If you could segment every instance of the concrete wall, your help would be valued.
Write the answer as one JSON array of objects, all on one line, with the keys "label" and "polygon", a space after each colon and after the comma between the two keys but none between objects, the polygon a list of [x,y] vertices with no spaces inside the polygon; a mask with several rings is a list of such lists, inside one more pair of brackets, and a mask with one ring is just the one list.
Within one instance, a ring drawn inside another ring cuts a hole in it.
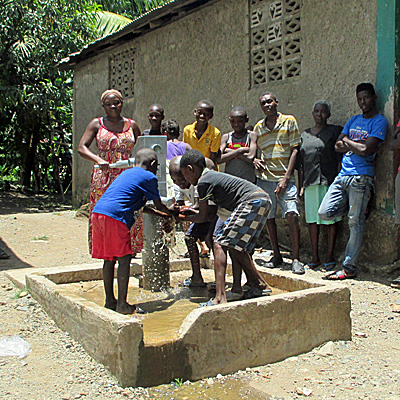
[{"label": "concrete wall", "polygon": [[[120,51],[125,46],[133,44],[136,50],[135,63],[135,97],[125,101],[123,115],[129,117],[134,116],[142,130],[149,127],[146,116],[149,105],[155,102],[161,103],[165,108],[166,118],[176,118],[182,127],[194,120],[193,111],[198,100],[205,98],[212,100],[215,105],[215,115],[212,123],[224,133],[229,130],[228,114],[233,106],[241,105],[247,108],[251,124],[255,123],[263,117],[258,102],[259,95],[266,90],[275,91],[280,101],[279,110],[294,115],[298,120],[301,131],[313,124],[311,109],[314,102],[322,98],[332,103],[331,123],[344,125],[348,118],[359,112],[355,95],[355,86],[362,81],[377,83],[377,22],[378,10],[377,1],[361,2],[357,0],[332,0],[323,2],[315,0],[303,0],[301,17],[302,43],[302,75],[290,79],[251,87],[249,58],[250,50],[248,7],[248,0],[220,0],[191,13],[180,19],[140,37],[128,44],[117,47],[107,53],[103,53],[76,66],[74,84],[74,173],[73,186],[74,206],[87,202],[91,164],[77,156],[76,148],[83,131],[92,118],[103,115],[99,99],[102,92],[108,88],[108,56],[114,51]],[[377,207],[387,213],[393,209],[393,179],[392,154],[384,145],[377,161]],[[381,106],[390,123],[393,119],[393,100],[385,99]],[[380,261],[387,262],[397,257],[397,251],[391,246]],[[286,242],[287,236],[285,230],[281,230],[281,240]],[[308,235],[303,225],[302,238]],[[378,93],[383,93],[378,86]]]}]

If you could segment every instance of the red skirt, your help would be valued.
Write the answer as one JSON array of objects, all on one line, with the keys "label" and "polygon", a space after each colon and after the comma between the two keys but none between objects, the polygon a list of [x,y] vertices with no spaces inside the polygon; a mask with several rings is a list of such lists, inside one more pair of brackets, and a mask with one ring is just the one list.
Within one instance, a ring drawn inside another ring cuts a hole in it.
[{"label": "red skirt", "polygon": [[92,250],[91,252],[92,258],[114,261],[119,257],[121,257],[132,254],[132,249],[130,231],[127,225],[124,223],[102,214],[92,213],[91,215],[92,231]]}]

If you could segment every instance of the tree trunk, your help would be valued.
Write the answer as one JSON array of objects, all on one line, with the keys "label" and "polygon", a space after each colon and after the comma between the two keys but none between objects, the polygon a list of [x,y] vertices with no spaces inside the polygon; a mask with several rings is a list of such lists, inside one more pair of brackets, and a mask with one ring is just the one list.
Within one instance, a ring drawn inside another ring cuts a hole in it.
[{"label": "tree trunk", "polygon": [[30,138],[28,151],[26,157],[24,161],[24,165],[22,174],[21,179],[23,187],[30,188],[31,180],[31,176],[33,169],[35,160],[35,156],[37,149],[38,144],[40,139],[39,126],[35,124],[30,134]]}]

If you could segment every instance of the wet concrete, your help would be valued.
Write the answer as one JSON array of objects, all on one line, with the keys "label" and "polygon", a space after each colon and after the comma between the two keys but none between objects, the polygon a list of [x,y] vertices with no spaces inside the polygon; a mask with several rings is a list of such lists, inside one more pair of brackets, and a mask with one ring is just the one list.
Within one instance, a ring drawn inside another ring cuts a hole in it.
[{"label": "wet concrete", "polygon": [[[122,315],[104,308],[104,295],[101,280],[101,266],[78,266],[30,270],[10,271],[7,276],[21,286],[26,285],[34,297],[61,329],[68,331],[73,339],[78,340],[94,359],[106,366],[122,386],[145,387],[167,383],[178,379],[195,381],[207,377],[224,375],[251,367],[268,364],[306,352],[328,341],[335,340],[347,340],[351,338],[350,297],[349,289],[333,283],[326,283],[304,276],[295,276],[291,272],[270,270],[260,267],[260,272],[270,286],[277,287],[285,293],[210,307],[197,308],[197,303],[212,296],[205,288],[198,291],[184,288],[163,293],[147,293],[137,288],[138,281],[132,278],[129,301],[151,311],[146,315]],[[180,271],[171,275],[173,279],[182,280],[190,275],[188,260],[170,266]],[[213,271],[204,270],[204,279],[210,283],[214,280]]]},{"label": "wet concrete", "polygon": [[[158,292],[152,292],[139,287],[139,279],[135,277],[130,278],[128,294],[128,303],[138,305],[147,312],[147,314],[134,317],[142,319],[144,340],[145,345],[158,345],[175,340],[177,339],[180,327],[187,316],[191,312],[198,307],[198,303],[206,301],[213,296],[213,293],[208,291],[207,287],[193,289],[180,287],[179,285],[188,275],[188,271],[171,273],[171,287],[168,291]],[[58,285],[71,293],[75,293],[80,296],[100,306],[104,306],[105,298],[102,280],[78,282]],[[210,270],[203,270],[202,274],[206,282],[213,283],[214,276],[214,272]],[[276,295],[288,292],[277,288],[272,288],[272,295]],[[232,283],[232,277],[227,275],[227,279],[228,293]],[[114,283],[114,290],[117,294],[117,281],[115,278]]]},{"label": "wet concrete", "polygon": [[165,398],[177,400],[193,400],[197,399],[222,400],[236,400],[240,399],[263,400],[269,400],[271,397],[264,392],[257,390],[249,384],[251,383],[245,372],[240,379],[229,377],[222,377],[219,379],[211,378],[198,382],[187,384],[180,382],[179,380],[172,383],[168,386],[154,387],[149,389],[149,394],[150,398]]}]

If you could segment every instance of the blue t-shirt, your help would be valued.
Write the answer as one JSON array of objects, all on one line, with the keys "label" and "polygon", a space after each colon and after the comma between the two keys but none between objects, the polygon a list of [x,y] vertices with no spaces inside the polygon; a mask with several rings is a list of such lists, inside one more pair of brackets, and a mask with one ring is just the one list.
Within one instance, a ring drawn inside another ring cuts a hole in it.
[{"label": "blue t-shirt", "polygon": [[[366,140],[369,137],[376,137],[384,141],[387,130],[388,124],[383,115],[379,114],[372,118],[367,119],[361,114],[353,117],[348,121],[343,129],[342,133],[346,134],[351,140],[356,141]],[[366,175],[374,177],[373,165],[374,153],[364,156],[355,155],[352,151],[349,151],[343,155],[342,162],[342,166],[339,175],[343,176],[352,175]]]},{"label": "blue t-shirt", "polygon": [[135,211],[138,211],[145,206],[147,200],[161,199],[158,188],[158,178],[151,172],[139,167],[124,170],[112,183],[103,195],[97,202],[92,212],[105,215],[122,222],[126,224],[130,230],[135,221]]}]

